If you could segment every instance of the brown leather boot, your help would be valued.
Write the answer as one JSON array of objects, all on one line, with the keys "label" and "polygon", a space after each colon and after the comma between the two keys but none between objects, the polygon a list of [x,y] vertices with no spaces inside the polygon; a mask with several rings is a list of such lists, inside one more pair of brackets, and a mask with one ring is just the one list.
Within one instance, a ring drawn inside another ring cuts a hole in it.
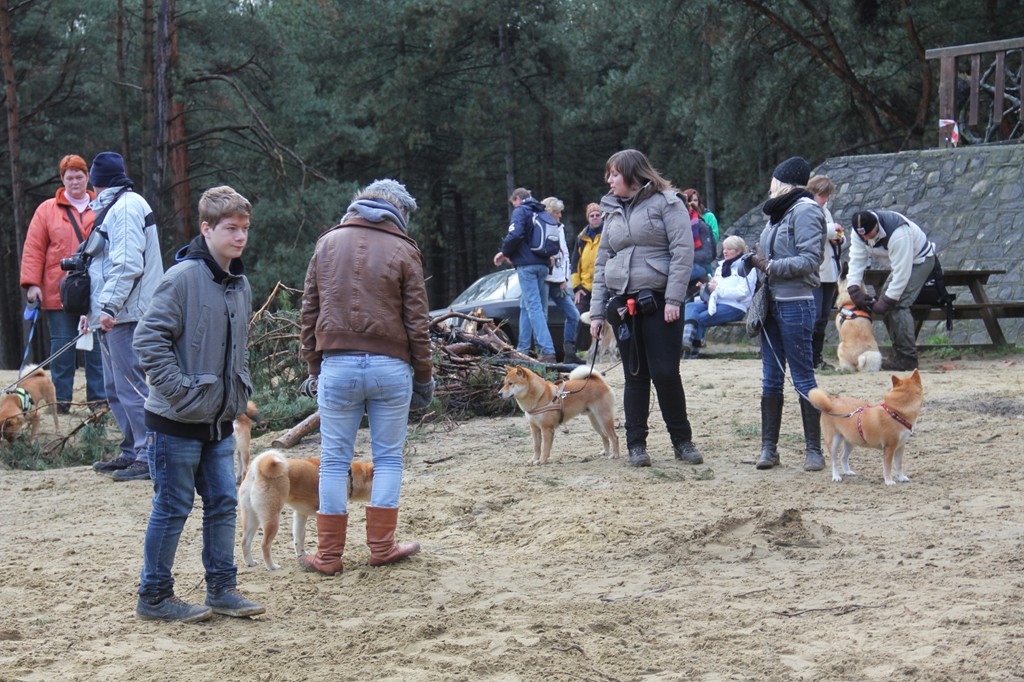
[{"label": "brown leather boot", "polygon": [[368,562],[372,566],[379,566],[396,562],[418,552],[421,544],[414,542],[397,544],[394,539],[398,515],[398,508],[389,508],[366,506],[367,544],[371,551],[371,555]]},{"label": "brown leather boot", "polygon": [[301,567],[308,571],[318,572],[325,575],[332,576],[343,572],[342,556],[346,540],[348,514],[323,514],[317,513],[317,532],[318,548],[315,555],[304,555],[298,558]]}]

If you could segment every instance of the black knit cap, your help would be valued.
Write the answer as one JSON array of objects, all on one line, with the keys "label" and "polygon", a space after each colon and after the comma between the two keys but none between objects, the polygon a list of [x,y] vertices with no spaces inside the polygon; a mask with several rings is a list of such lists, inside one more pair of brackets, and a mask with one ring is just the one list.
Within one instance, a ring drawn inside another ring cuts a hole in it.
[{"label": "black knit cap", "polygon": [[809,180],[811,171],[809,163],[802,157],[796,156],[787,159],[779,164],[775,169],[773,173],[773,177],[782,183],[797,186],[805,186]]},{"label": "black knit cap", "polygon": [[861,211],[853,215],[853,225],[855,230],[862,234],[869,234],[877,226],[877,217],[872,211]]},{"label": "black knit cap", "polygon": [[131,183],[125,174],[125,168],[122,156],[115,152],[108,151],[97,154],[93,161],[89,174],[93,186],[102,188],[120,186]]}]

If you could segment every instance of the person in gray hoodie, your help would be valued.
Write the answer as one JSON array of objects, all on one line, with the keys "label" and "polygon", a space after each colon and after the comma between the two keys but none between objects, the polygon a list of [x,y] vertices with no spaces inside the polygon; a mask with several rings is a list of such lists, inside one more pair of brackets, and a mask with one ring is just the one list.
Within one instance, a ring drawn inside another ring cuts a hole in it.
[{"label": "person in gray hoodie", "polygon": [[99,329],[105,389],[109,406],[123,435],[119,456],[111,460],[96,462],[93,466],[98,473],[109,474],[116,481],[149,479],[148,446],[143,407],[149,391],[137,354],[133,349],[133,340],[137,324],[147,309],[163,272],[162,259],[153,211],[143,197],[133,191],[133,181],[126,176],[123,158],[115,152],[102,152],[94,158],[90,171],[90,180],[98,194],[90,206],[98,218],[88,241],[97,243],[86,251],[98,254],[89,262],[91,312],[80,320],[79,331]]},{"label": "person in gray hoodie", "polygon": [[817,312],[813,291],[820,285],[819,270],[824,254],[827,235],[824,213],[806,187],[810,174],[809,162],[800,157],[791,157],[778,165],[773,173],[769,199],[762,209],[770,219],[761,234],[757,253],[749,256],[749,263],[763,273],[762,286],[767,286],[768,312],[760,337],[763,369],[761,408],[762,424],[762,449],[756,464],[756,469],[769,469],[781,463],[777,447],[784,399],[785,369],[788,361],[794,386],[799,396],[805,442],[805,470],[816,471],[825,468],[821,447],[820,413],[807,399],[808,392],[816,386],[813,363],[812,335]]},{"label": "person in gray hoodie", "polygon": [[[143,549],[143,561],[136,612],[139,619],[190,622],[208,619],[215,613],[239,618],[263,613],[265,608],[238,593],[234,549],[237,498],[235,490],[233,420],[244,412],[252,387],[248,370],[247,331],[252,307],[250,289],[240,257],[248,239],[251,204],[229,186],[209,188],[200,199],[201,234],[176,254],[178,263],[167,271],[137,329],[134,344],[152,387],[145,404],[145,423],[152,433],[152,470],[154,493]],[[207,593],[205,607],[188,603],[174,595],[173,563],[178,542],[198,491],[203,501],[202,555]]]}]

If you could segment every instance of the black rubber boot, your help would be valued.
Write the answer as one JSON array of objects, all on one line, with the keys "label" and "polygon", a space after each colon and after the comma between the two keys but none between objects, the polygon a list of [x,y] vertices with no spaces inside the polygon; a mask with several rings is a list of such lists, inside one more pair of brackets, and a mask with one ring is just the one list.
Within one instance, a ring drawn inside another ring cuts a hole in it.
[{"label": "black rubber boot", "polygon": [[585,364],[585,361],[578,357],[577,352],[577,347],[575,343],[564,343],[563,350],[563,364],[574,365],[578,365]]},{"label": "black rubber boot", "polygon": [[821,438],[820,411],[813,405],[805,399],[801,397],[800,404],[806,447],[804,470],[809,471],[821,471],[825,465],[821,447]]},{"label": "black rubber boot", "polygon": [[757,469],[763,470],[770,469],[780,464],[780,459],[777,447],[781,424],[782,412],[784,401],[783,396],[761,396],[761,427],[762,443],[760,455],[755,465]]}]

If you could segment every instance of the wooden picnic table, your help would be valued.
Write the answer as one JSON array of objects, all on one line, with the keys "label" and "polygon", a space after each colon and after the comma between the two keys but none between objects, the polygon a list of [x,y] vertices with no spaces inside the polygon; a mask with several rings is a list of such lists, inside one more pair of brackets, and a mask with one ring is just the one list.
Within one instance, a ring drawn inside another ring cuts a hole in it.
[{"label": "wooden picnic table", "polygon": [[[972,302],[955,302],[953,308],[953,319],[978,319],[982,320],[994,345],[1004,347],[1007,343],[998,320],[1002,318],[1017,318],[1024,317],[1024,301],[990,301],[985,288],[991,276],[1006,274],[1004,269],[977,269],[949,270],[943,269],[946,287],[967,287],[973,298]],[[915,320],[915,334],[919,333],[924,320],[946,320],[946,313],[945,309],[922,305],[913,305],[911,310]],[[891,271],[887,269],[867,269],[864,274],[864,282],[875,289],[876,296],[880,296],[883,292],[881,288]]]}]

